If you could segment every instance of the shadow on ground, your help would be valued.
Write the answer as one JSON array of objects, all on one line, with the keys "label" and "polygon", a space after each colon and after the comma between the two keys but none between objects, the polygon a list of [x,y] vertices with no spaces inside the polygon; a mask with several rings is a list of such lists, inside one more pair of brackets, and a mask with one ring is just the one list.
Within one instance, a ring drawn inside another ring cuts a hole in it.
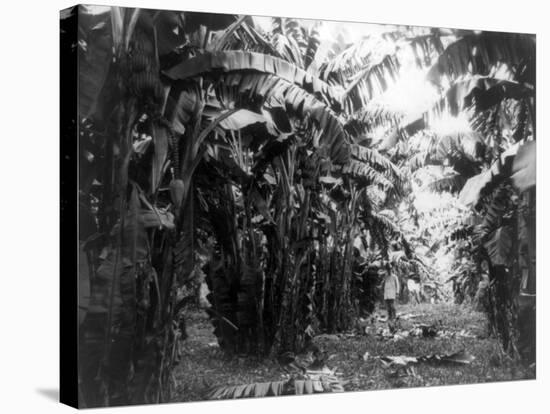
[{"label": "shadow on ground", "polygon": [[41,389],[36,389],[36,392],[46,398],[52,401],[57,402],[59,401],[59,391],[58,389],[48,388],[39,388]]}]

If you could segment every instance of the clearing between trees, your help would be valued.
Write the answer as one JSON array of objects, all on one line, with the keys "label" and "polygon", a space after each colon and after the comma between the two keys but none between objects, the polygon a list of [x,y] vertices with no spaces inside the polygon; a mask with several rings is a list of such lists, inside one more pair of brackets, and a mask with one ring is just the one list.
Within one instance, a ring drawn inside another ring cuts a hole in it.
[{"label": "clearing between trees", "polygon": [[[378,390],[405,387],[435,386],[529,379],[535,379],[535,369],[508,358],[503,354],[497,339],[489,334],[487,320],[483,313],[471,310],[468,305],[443,304],[430,304],[410,305],[398,305],[397,335],[390,336],[385,319],[385,311],[381,310],[349,332],[338,334],[319,335],[312,340],[326,356],[323,366],[333,372],[342,384],[344,391]],[[301,370],[283,365],[274,358],[252,358],[245,356],[228,356],[219,347],[210,322],[203,311],[195,309],[189,313],[187,330],[189,337],[180,347],[179,365],[174,372],[176,387],[173,401],[194,401],[207,399],[213,395],[213,391],[227,389],[236,386],[277,382],[303,377]],[[463,350],[474,358],[470,363],[446,363],[422,362],[403,367],[382,362],[379,357],[396,356],[406,356],[411,357],[452,354]],[[434,327],[434,337],[429,330],[425,335],[414,331],[420,326]],[[296,360],[306,365],[314,362],[306,355],[296,355]],[[409,336],[403,336],[402,332],[409,332]]]}]

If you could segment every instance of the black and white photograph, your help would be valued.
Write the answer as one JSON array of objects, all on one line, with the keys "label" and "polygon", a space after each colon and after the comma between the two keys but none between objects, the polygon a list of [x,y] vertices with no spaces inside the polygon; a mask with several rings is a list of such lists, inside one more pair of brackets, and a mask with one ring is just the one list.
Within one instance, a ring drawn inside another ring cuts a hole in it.
[{"label": "black and white photograph", "polygon": [[[383,390],[391,401],[395,389],[530,380],[537,379],[536,284],[536,82],[537,34],[410,25],[406,21],[390,24],[189,11],[90,5],[79,5],[60,11],[61,117],[61,266],[77,266],[61,274],[61,299],[77,305],[61,307],[61,335],[77,326],[74,341],[62,346],[61,367],[74,373],[61,379],[61,402],[83,408],[257,398]],[[77,239],[63,236],[76,229]]]}]

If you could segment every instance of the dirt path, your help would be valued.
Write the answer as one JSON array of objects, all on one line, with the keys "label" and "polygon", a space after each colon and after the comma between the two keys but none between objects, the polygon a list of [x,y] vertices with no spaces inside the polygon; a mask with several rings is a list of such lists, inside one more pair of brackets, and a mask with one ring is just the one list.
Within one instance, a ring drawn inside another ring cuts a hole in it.
[{"label": "dirt path", "polygon": [[[424,304],[415,306],[400,306],[397,313],[401,315],[394,332],[389,331],[383,311],[360,323],[352,332],[335,335],[319,335],[313,341],[328,355],[326,364],[340,378],[346,391],[384,389],[406,387],[490,382],[535,378],[534,370],[508,360],[500,356],[498,344],[494,338],[488,336],[484,315],[461,306],[441,304],[435,305]],[[204,400],[206,391],[212,386],[233,385],[280,380],[285,378],[285,372],[275,361],[264,359],[226,357],[218,346],[209,321],[204,313],[198,312],[190,314],[188,321],[188,339],[181,345],[182,357],[179,365],[175,372],[177,386],[174,401]],[[441,365],[426,363],[415,364],[413,368],[397,370],[395,366],[389,367],[377,357],[406,355],[416,357],[426,355],[453,353],[464,349],[475,358],[469,365]],[[422,325],[436,328],[431,330],[425,327],[422,333]]]}]

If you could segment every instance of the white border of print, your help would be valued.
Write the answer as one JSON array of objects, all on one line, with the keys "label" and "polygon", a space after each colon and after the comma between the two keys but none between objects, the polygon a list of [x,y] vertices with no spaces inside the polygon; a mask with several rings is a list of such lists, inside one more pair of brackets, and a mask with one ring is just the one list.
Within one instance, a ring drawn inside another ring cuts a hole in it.
[{"label": "white border of print", "polygon": [[[0,26],[2,47],[1,139],[2,221],[2,280],[0,302],[2,366],[0,378],[2,412],[71,412],[70,408],[56,402],[58,386],[59,214],[59,153],[58,102],[59,56],[58,11],[75,3],[58,0],[46,2],[12,1],[2,4],[3,20]],[[102,409],[100,413],[123,412],[148,413],[213,413],[221,411],[249,413],[313,412],[317,413],[352,412],[450,413],[489,412],[501,413],[540,412],[548,405],[549,371],[542,344],[548,344],[548,330],[541,327],[550,306],[544,306],[547,290],[543,275],[548,268],[544,256],[549,244],[543,239],[548,232],[548,219],[543,206],[548,204],[548,192],[543,177],[548,177],[548,166],[539,161],[548,154],[543,112],[550,94],[541,76],[543,67],[548,68],[548,14],[542,1],[524,0],[520,2],[490,0],[430,1],[385,0],[373,2],[345,0],[324,3],[318,0],[280,0],[269,2],[253,0],[213,0],[206,2],[184,2],[176,0],[97,1],[98,3],[143,7],[286,16],[377,23],[392,23],[537,33],[538,109],[538,158],[538,242],[539,260],[537,341],[538,345],[537,380],[531,381],[327,395],[179,404]]]}]

